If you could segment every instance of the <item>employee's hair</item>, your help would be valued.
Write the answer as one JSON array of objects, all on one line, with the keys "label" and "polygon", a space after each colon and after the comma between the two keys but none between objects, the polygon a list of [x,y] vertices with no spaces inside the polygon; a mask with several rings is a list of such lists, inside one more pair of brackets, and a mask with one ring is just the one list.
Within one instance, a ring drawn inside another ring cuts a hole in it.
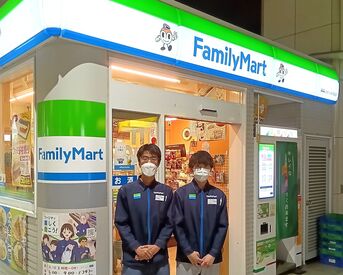
[{"label": "employee's hair", "polygon": [[196,166],[202,165],[206,166],[210,166],[210,168],[213,168],[214,165],[212,156],[206,151],[198,151],[192,155],[189,161],[189,168],[193,169]]},{"label": "employee's hair", "polygon": [[161,159],[161,151],[159,147],[157,145],[153,144],[143,144],[139,149],[137,153],[137,158],[140,163],[140,159],[144,152],[147,151],[152,155],[155,156],[157,156],[158,160],[158,163],[160,163]]},{"label": "employee's hair", "polygon": [[73,226],[69,223],[66,223],[62,225],[60,232],[60,237],[64,239],[63,232],[66,228],[67,229],[72,232],[72,236],[71,234],[70,238],[73,238],[74,236],[75,235]]},{"label": "employee's hair", "polygon": [[81,243],[81,241],[86,240],[87,242],[87,238],[84,236],[83,236],[79,238],[78,242]]}]

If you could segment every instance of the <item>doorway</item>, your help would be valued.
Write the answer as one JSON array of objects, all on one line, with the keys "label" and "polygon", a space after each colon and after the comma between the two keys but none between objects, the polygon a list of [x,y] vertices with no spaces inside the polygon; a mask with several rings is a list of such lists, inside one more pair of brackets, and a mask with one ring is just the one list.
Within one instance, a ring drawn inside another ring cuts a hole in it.
[{"label": "doorway", "polygon": [[[234,213],[237,218],[242,217],[244,209],[238,207],[230,202],[229,196],[243,197],[242,188],[243,161],[240,165],[241,169],[233,174],[238,174],[237,179],[234,183],[234,188],[237,193],[229,194],[229,159],[242,160],[243,132],[239,130],[244,110],[241,104],[212,98],[215,93],[210,91],[203,94],[206,96],[196,96],[182,92],[169,91],[158,88],[119,81],[111,78],[110,85],[109,126],[111,139],[110,144],[112,155],[110,164],[112,175],[112,218],[115,210],[116,196],[121,184],[128,184],[140,174],[137,164],[136,153],[138,148],[145,143],[156,143],[162,151],[162,159],[156,177],[158,181],[168,184],[174,189],[191,181],[187,168],[187,162],[191,153],[201,149],[209,150],[216,162],[215,172],[212,180],[217,183],[227,194],[230,213]],[[121,241],[113,224],[113,248],[112,253],[114,261],[114,274],[120,274]],[[224,247],[224,261],[222,265],[222,274],[229,274],[229,242],[227,237]],[[175,243],[170,242],[170,261],[172,270],[171,274],[175,274],[173,270],[175,263]],[[243,239],[242,224],[235,223],[232,227],[232,232],[239,232]],[[235,245],[242,252],[244,241],[237,238]],[[242,199],[233,200],[241,206]],[[229,154],[230,148],[234,148],[234,153]],[[125,156],[117,158],[118,152]],[[244,258],[243,254],[235,257]]]}]

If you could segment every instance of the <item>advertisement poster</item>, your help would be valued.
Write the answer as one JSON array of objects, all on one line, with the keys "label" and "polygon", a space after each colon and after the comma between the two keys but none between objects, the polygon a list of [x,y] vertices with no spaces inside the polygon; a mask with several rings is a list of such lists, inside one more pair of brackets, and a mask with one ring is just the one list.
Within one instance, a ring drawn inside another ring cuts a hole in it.
[{"label": "advertisement poster", "polygon": [[276,242],[275,238],[271,238],[269,239],[258,241],[256,243],[256,264],[257,268],[264,267],[268,264],[275,261],[276,257]]},{"label": "advertisement poster", "polygon": [[207,141],[214,140],[222,140],[226,138],[226,125],[217,123],[207,122],[198,121],[193,123],[197,124],[196,125],[196,131],[197,139],[198,141],[202,141],[207,140]]},{"label": "advertisement poster", "polygon": [[43,275],[47,275],[51,274],[58,275],[77,275],[79,274],[96,275],[96,212],[79,212],[78,211],[66,213],[57,213],[43,212],[42,223],[42,228],[41,243],[43,262]]},{"label": "advertisement poster", "polygon": [[30,128],[31,114],[28,110],[28,112],[22,113],[18,115],[14,115],[12,119],[12,181],[14,186],[23,187],[32,187],[31,170],[31,139]]},{"label": "advertisement poster", "polygon": [[276,217],[277,221],[276,227],[277,239],[279,240],[297,235],[298,231],[298,212],[297,205],[298,207],[297,188],[297,144],[293,142],[277,142],[276,147],[276,159],[277,164],[276,170],[277,184],[276,189],[277,213]]},{"label": "advertisement poster", "polygon": [[26,244],[27,236],[26,238],[27,229],[26,216],[23,212],[5,207],[0,206],[0,261],[4,262],[7,265],[12,269],[20,273],[26,274]]}]

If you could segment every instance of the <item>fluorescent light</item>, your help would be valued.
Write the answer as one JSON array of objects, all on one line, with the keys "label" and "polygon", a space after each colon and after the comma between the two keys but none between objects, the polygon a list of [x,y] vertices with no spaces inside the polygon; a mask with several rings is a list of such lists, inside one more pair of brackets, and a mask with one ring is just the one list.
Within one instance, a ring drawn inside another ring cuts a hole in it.
[{"label": "fluorescent light", "polygon": [[167,117],[166,116],[165,121],[174,121],[178,119],[174,117],[173,117]]},{"label": "fluorescent light", "polygon": [[132,69],[122,67],[113,65],[112,64],[111,69],[119,71],[133,74],[141,76],[143,76],[155,79],[166,81],[174,83],[178,83],[182,82],[178,79],[169,77],[167,77],[155,74],[144,72]]},{"label": "fluorescent light", "polygon": [[32,89],[28,89],[20,93],[20,95],[11,97],[9,101],[12,102],[31,96],[35,93],[34,92]]},{"label": "fluorescent light", "polygon": [[265,136],[281,137],[286,138],[298,138],[298,131],[295,129],[281,128],[275,127],[271,127],[261,126],[260,129],[260,135]]}]

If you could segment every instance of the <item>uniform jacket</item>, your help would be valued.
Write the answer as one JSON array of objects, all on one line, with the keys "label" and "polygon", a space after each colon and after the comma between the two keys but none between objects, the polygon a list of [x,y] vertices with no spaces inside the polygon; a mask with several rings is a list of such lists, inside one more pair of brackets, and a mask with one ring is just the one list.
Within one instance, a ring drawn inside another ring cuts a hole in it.
[{"label": "uniform jacket", "polygon": [[[173,230],[172,217],[172,201],[173,193],[170,187],[155,181],[147,188],[139,178],[137,181],[124,186],[119,190],[117,200],[117,206],[115,216],[115,223],[122,239],[123,257],[123,264],[131,267],[139,267],[148,264],[164,264],[168,262],[167,242],[170,237]],[[142,245],[155,244],[161,248],[159,252],[148,262],[135,260],[135,249]]]},{"label": "uniform jacket", "polygon": [[187,256],[194,251],[200,252],[200,259],[208,254],[215,257],[214,263],[218,263],[222,261],[222,254],[221,250],[225,239],[228,227],[228,221],[226,197],[224,193],[219,189],[207,183],[202,191],[199,187],[194,179],[192,182],[176,190],[174,196],[174,206],[173,217],[175,229],[175,234],[177,241],[177,252],[176,261],[189,262]]}]

